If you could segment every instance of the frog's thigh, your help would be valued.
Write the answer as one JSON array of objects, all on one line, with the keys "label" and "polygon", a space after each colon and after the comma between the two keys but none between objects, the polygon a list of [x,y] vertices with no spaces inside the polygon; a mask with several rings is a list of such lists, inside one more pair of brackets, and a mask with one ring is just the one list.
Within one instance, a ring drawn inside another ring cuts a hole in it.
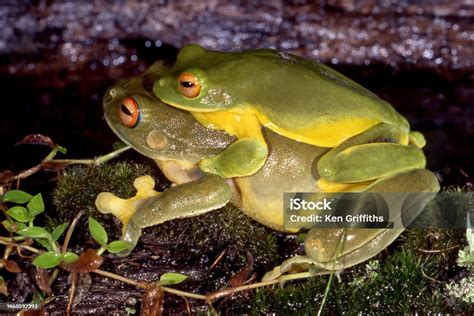
[{"label": "frog's thigh", "polygon": [[264,165],[268,152],[267,145],[263,139],[247,138],[242,138],[229,145],[223,152],[210,159],[205,159],[200,162],[199,167],[205,172],[218,175],[225,178],[241,177],[251,175],[258,171]]},{"label": "frog's thigh", "polygon": [[[346,268],[352,266],[369,259],[377,254],[389,245],[402,233],[403,229],[398,228],[386,229],[345,228],[345,242],[341,245],[341,237],[344,233],[343,229],[313,229],[309,231],[305,241],[305,249],[308,257],[310,257],[318,267],[329,269],[336,269]],[[435,192],[439,191],[439,184],[434,174],[427,170],[413,170],[413,171],[398,175],[392,178],[383,180],[370,188],[368,191],[383,193],[384,192],[399,192],[395,195],[396,201],[387,202],[391,214],[407,214],[407,212],[416,212],[421,211],[429,201],[430,195],[413,195],[412,192]],[[405,198],[400,200],[400,192],[406,192]],[[390,199],[389,195],[385,198]],[[412,199],[415,197],[416,201]]]},{"label": "frog's thigh", "polygon": [[372,180],[415,169],[420,169],[424,168],[426,164],[426,160],[422,150],[413,145],[406,146],[394,143],[370,143],[368,144],[356,145],[336,153],[328,152],[318,163],[318,171],[322,177],[334,182],[351,183]]},{"label": "frog's thigh", "polygon": [[[208,175],[200,179],[177,186],[168,189],[158,196],[145,202],[139,208],[123,230],[122,240],[125,240],[135,246],[141,234],[141,228],[147,227],[159,224],[170,220],[195,216],[220,208],[227,204],[231,197],[231,190],[225,179],[212,175]],[[120,255],[127,255],[133,247],[129,251],[121,253]]]}]

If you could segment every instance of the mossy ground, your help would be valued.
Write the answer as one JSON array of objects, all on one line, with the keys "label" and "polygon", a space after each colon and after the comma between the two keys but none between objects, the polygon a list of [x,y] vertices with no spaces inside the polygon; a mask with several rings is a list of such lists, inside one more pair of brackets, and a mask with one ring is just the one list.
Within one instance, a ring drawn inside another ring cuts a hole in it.
[{"label": "mossy ground", "polygon": [[[421,230],[409,229],[386,251],[367,262],[346,270],[333,281],[323,312],[336,314],[379,313],[474,313],[474,306],[451,299],[446,292],[446,284],[466,274],[466,269],[458,267],[456,263],[458,250],[465,245],[464,230]],[[267,271],[302,248],[295,239],[288,239],[255,222],[233,207],[228,206],[198,217],[173,221],[145,229],[141,241],[144,245],[166,249],[167,254],[182,265],[196,264],[210,266],[215,258],[225,250],[224,255],[212,274],[207,274],[209,280],[202,280],[194,291],[224,288],[227,280],[245,265],[247,252],[251,253],[255,260],[253,271],[257,280]],[[62,176],[53,198],[57,213],[53,221],[71,220],[80,209],[102,221],[111,235],[120,236],[120,225],[109,215],[102,215],[95,210],[94,201],[98,193],[108,191],[125,198],[132,196],[135,192],[132,183],[135,178],[144,174],[151,174],[157,181],[157,190],[163,190],[169,185],[153,166],[122,162],[96,167],[70,167]],[[240,294],[215,303],[217,310],[224,313],[286,314],[313,314],[319,309],[329,277],[317,277],[309,280],[287,284],[282,288],[277,286]],[[78,234],[86,235],[86,230],[78,227]]]}]

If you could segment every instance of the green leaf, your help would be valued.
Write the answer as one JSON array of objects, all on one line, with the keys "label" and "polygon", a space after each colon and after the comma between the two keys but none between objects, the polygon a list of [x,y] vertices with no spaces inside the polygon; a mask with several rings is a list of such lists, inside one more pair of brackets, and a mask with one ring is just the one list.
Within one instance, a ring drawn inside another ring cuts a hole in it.
[{"label": "green leaf", "polygon": [[107,247],[107,250],[111,253],[117,253],[125,250],[130,248],[131,246],[131,244],[127,242],[120,240],[119,240],[111,242]]},{"label": "green leaf", "polygon": [[187,276],[179,273],[175,273],[169,272],[171,273],[165,273],[160,276],[160,279],[158,283],[160,285],[169,285],[178,284],[186,280],[187,278]]},{"label": "green leaf", "polygon": [[72,252],[65,252],[67,253],[63,254],[62,261],[65,263],[71,263],[79,259],[79,256],[76,254]]},{"label": "green leaf", "polygon": [[100,245],[105,246],[107,243],[108,237],[106,232],[102,225],[92,217],[89,217],[88,223],[89,231],[90,231],[92,236]]},{"label": "green leaf", "polygon": [[67,153],[67,149],[65,147],[59,146],[57,148],[58,152],[63,153],[61,154],[65,154]]},{"label": "green leaf", "polygon": [[45,229],[41,227],[28,227],[26,228],[21,230],[16,233],[22,236],[34,238],[42,238],[51,239],[51,235]]},{"label": "green leaf", "polygon": [[17,222],[10,220],[4,220],[2,223],[5,228],[9,231],[11,232],[15,232],[19,230],[23,229],[27,227],[24,223]]},{"label": "green leaf", "polygon": [[34,217],[31,217],[28,212],[26,208],[22,206],[15,206],[9,209],[8,209],[6,213],[14,219],[19,222],[28,222],[34,219]]},{"label": "green leaf", "polygon": [[35,217],[37,215],[43,212],[44,212],[45,206],[42,197],[41,193],[39,193],[31,198],[31,199],[27,205],[28,210],[30,215],[31,216]]},{"label": "green leaf", "polygon": [[42,246],[49,251],[53,251],[53,248],[51,244],[48,240],[38,238],[34,239],[34,240]]},{"label": "green leaf", "polygon": [[69,222],[66,222],[54,228],[53,232],[51,234],[53,240],[56,241],[59,239],[59,238],[64,232],[68,226],[69,224]]},{"label": "green leaf", "polygon": [[47,269],[52,268],[60,264],[61,260],[62,260],[62,256],[60,253],[52,252],[45,252],[34,259],[32,263],[36,266],[40,268]]},{"label": "green leaf", "polygon": [[12,190],[8,192],[3,196],[4,201],[8,202],[12,202],[22,204],[28,202],[32,197],[32,195],[20,190]]}]

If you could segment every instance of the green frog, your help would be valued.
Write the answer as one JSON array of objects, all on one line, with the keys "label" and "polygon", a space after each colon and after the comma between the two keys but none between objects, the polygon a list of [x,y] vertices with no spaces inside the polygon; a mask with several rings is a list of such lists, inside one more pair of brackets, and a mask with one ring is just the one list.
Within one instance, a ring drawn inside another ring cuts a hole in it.
[{"label": "green frog", "polygon": [[[200,168],[206,172],[230,178],[252,175],[265,165],[268,155],[268,142],[263,134],[263,130],[270,130],[291,139],[319,147],[332,148],[318,162],[319,186],[327,191],[343,191],[358,190],[363,183],[367,184],[406,171],[425,168],[425,158],[421,149],[425,143],[424,137],[419,132],[411,132],[407,120],[390,105],[363,87],[327,66],[289,54],[269,49],[248,50],[240,52],[222,52],[207,50],[198,45],[192,44],[183,47],[179,52],[176,63],[162,74],[153,87],[154,94],[168,105],[188,111],[205,127],[222,130],[238,138],[226,150],[212,158],[201,161]],[[249,158],[244,160],[239,157],[244,153]],[[229,157],[234,157],[235,162],[231,163]]]},{"label": "green frog", "polygon": [[[261,128],[261,134],[268,146],[267,156],[261,168],[251,175],[234,177],[218,175],[203,170],[201,162],[219,157],[220,164],[226,165],[228,170],[240,168],[249,158],[246,150],[229,152],[228,148],[238,141],[237,136],[222,130],[206,127],[188,111],[168,106],[154,96],[153,87],[170,68],[162,62],[158,62],[141,76],[121,80],[108,90],[103,101],[105,117],[109,125],[119,138],[140,153],[155,160],[164,174],[174,185],[163,192],[154,191],[154,180],[148,176],[137,178],[134,184],[137,190],[137,195],[129,199],[121,199],[108,192],[100,193],[96,200],[96,206],[103,213],[112,213],[120,219],[123,225],[122,239],[130,243],[131,247],[120,255],[127,255],[137,243],[143,228],[175,219],[195,216],[220,208],[228,203],[232,203],[253,219],[275,230],[289,232],[284,223],[283,192],[326,192],[319,186],[320,172],[317,163],[335,149],[308,144],[283,135],[267,127]],[[342,269],[362,262],[377,254],[398,237],[403,229],[376,229],[344,228],[319,229],[313,228],[306,234],[305,245],[306,256],[297,256],[286,261],[267,274],[263,279],[273,279],[287,272],[316,269]],[[361,185],[357,191],[390,192],[435,192],[440,188],[434,173],[422,168],[407,170],[399,170],[375,181]],[[361,142],[361,137],[357,135],[345,140],[339,147],[350,147]],[[400,203],[394,202],[400,213],[404,211]],[[364,165],[359,173],[373,166]],[[340,239],[344,237],[344,246],[340,247]]]}]

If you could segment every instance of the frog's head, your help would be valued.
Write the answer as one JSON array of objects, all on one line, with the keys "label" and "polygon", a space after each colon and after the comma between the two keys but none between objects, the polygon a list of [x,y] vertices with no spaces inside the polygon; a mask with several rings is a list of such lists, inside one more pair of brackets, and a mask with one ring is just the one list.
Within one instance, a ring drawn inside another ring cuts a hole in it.
[{"label": "frog's head", "polygon": [[192,115],[187,112],[168,106],[159,101],[151,92],[152,85],[164,68],[163,63],[156,63],[142,76],[118,81],[115,85],[108,90],[104,97],[103,102],[105,117],[110,127],[119,137],[123,141],[145,156],[158,160],[177,160],[195,163],[205,158],[212,157],[227,147],[235,139],[224,132],[208,129],[197,122]]},{"label": "frog's head", "polygon": [[164,102],[171,105],[188,111],[211,112],[223,110],[231,107],[235,105],[237,101],[236,95],[231,91],[231,87],[236,86],[236,77],[229,78],[229,73],[235,73],[238,68],[234,63],[239,61],[233,53],[226,53],[207,50],[200,46],[195,44],[191,44],[183,47],[179,52],[177,58],[176,63],[163,74],[153,85],[153,91],[156,96]]}]

